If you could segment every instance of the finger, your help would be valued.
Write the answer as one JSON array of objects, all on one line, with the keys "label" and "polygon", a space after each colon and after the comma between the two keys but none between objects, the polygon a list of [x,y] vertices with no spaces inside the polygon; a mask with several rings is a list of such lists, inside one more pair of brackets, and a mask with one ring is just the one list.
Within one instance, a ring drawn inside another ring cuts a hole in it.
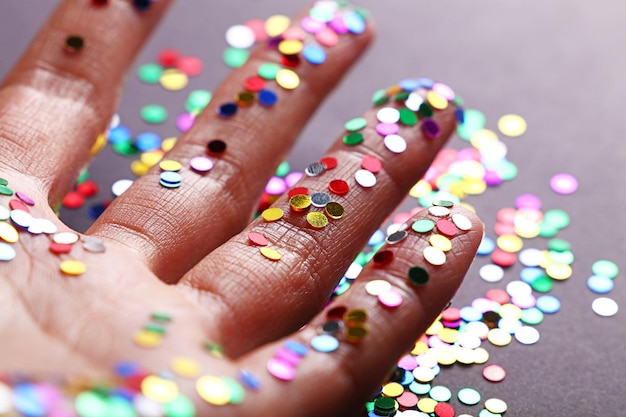
[{"label": "finger", "polygon": [[[405,97],[415,91],[410,102],[391,100],[364,113],[366,127],[353,134],[363,134],[364,140],[359,144],[350,147],[340,138],[326,156],[337,159],[337,166],[316,176],[306,176],[295,188],[306,187],[309,196],[323,191],[343,207],[345,214],[329,220],[326,216],[333,205],[294,210],[287,195],[276,201],[273,209],[285,214],[278,221],[268,221],[261,217],[254,221],[249,228],[216,250],[185,276],[181,283],[213,312],[214,324],[229,339],[223,341],[235,355],[260,344],[289,333],[303,325],[321,309],[345,271],[372,234],[407,194],[410,188],[420,179],[435,156],[454,130],[456,107],[445,100],[431,117],[426,104],[421,108],[420,122],[415,121],[416,113],[409,109],[423,95],[438,103],[432,92],[446,89],[442,85],[423,80],[404,82],[406,90],[394,86],[387,90]],[[391,121],[390,115],[399,113],[401,108],[404,122],[397,123],[398,135],[381,136],[382,129],[395,129],[389,126],[379,126],[380,120]],[[260,249],[249,238],[251,232],[264,236],[270,244]],[[365,157],[379,161],[381,169],[365,164],[377,174],[361,169]],[[308,222],[311,216],[329,222],[325,229]],[[406,151],[399,153],[396,142],[406,139]],[[357,182],[356,176],[362,174],[369,180],[375,179],[376,183]],[[269,251],[271,256],[281,254],[280,260],[268,260],[261,254]],[[437,137],[428,137],[428,127],[441,130]],[[349,192],[340,189],[344,180]]]},{"label": "finger", "polygon": [[79,171],[89,159],[93,145],[98,135],[104,132],[116,106],[122,79],[136,52],[165,11],[170,1],[147,2],[149,8],[141,10],[132,5],[140,2],[116,1],[63,0],[3,83],[0,92],[0,162],[4,169],[20,173],[28,172],[40,181],[40,186],[53,204],[59,201],[74,181]]},{"label": "finger", "polygon": [[[314,64],[306,60],[301,52],[295,55],[301,62],[293,68],[282,64],[283,55],[277,50],[274,41],[256,47],[245,65],[233,72],[215,92],[211,102],[166,158],[182,164],[180,188],[168,189],[160,185],[160,168],[156,167],[138,180],[113,203],[88,232],[114,240],[137,250],[155,274],[167,282],[175,282],[204,256],[243,228],[248,223],[265,184],[282,160],[300,130],[316,108],[366,48],[372,37],[372,24],[367,24],[361,33],[347,33],[338,37],[338,44],[324,48],[326,56],[324,63]],[[213,151],[210,156],[214,167],[208,174],[195,171],[189,166],[192,158],[207,155],[207,145],[215,139],[221,140],[227,147],[224,152]],[[290,28],[279,36],[296,36],[302,33],[301,22],[306,12],[291,21]],[[356,12],[349,8],[334,11],[335,16],[350,16],[358,20]],[[243,92],[248,97],[256,100],[249,107],[242,98],[237,105],[232,99]],[[304,43],[318,46],[318,38],[307,32]],[[283,70],[275,77],[266,71],[277,64]],[[273,106],[266,98],[276,94],[277,101]],[[338,36],[329,26],[324,33]],[[292,83],[294,74],[299,78],[299,85]],[[256,93],[262,83],[264,91]],[[327,7],[334,2],[323,2]]]},{"label": "finger", "polygon": [[[337,298],[304,329],[284,340],[267,346],[240,360],[240,367],[262,376],[262,386],[257,396],[241,405],[254,408],[258,415],[270,414],[280,416],[340,416],[351,415],[371,397],[400,357],[411,349],[415,342],[443,309],[458,288],[475,255],[483,233],[482,223],[473,213],[455,205],[447,216],[437,209],[435,216],[427,210],[418,213],[415,219],[442,220],[461,222],[464,229],[450,239],[452,247],[447,253],[444,265],[433,265],[424,257],[424,248],[432,247],[429,241],[438,231],[415,233],[409,226],[407,236],[402,242],[381,248],[394,254],[393,259],[385,265],[370,263],[346,293]],[[305,355],[293,353],[292,342],[298,342],[308,350]],[[384,290],[378,285],[379,296],[369,294],[380,281],[387,283],[389,289]],[[417,267],[420,273],[410,272]],[[394,300],[402,299],[401,304]]]}]

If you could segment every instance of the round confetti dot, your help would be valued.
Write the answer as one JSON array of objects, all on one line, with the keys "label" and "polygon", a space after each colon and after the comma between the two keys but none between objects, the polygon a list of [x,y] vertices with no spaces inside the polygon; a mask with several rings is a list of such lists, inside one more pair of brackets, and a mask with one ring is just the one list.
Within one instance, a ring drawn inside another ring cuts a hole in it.
[{"label": "round confetti dot", "polygon": [[595,299],[592,303],[592,310],[598,315],[604,317],[610,317],[616,315],[619,309],[617,302],[610,298],[606,297],[600,297]]},{"label": "round confetti dot", "polygon": [[436,121],[432,119],[425,118],[422,123],[421,129],[425,137],[429,139],[433,139],[438,138],[441,134],[441,130],[439,126]]},{"label": "round confetti dot", "polygon": [[293,71],[288,69],[282,69],[277,72],[276,77],[276,83],[285,89],[290,90],[297,88],[299,86],[300,82],[299,76]]},{"label": "round confetti dot", "polygon": [[482,376],[487,380],[491,382],[500,382],[505,379],[506,375],[506,371],[501,366],[494,364],[483,367]]},{"label": "round confetti dot", "polygon": [[329,47],[335,46],[338,42],[339,39],[338,34],[329,28],[327,28],[315,34],[316,39],[321,45]]},{"label": "round confetti dot", "polygon": [[140,112],[141,114],[141,118],[147,123],[154,124],[158,124],[162,123],[166,121],[168,116],[167,110],[162,106],[154,104],[143,107]]},{"label": "round confetti dot", "polygon": [[316,45],[308,45],[304,47],[303,54],[304,58],[310,63],[315,65],[322,64],[326,59],[326,54],[323,48]]},{"label": "round confetti dot", "polygon": [[186,100],[185,105],[185,109],[189,112],[198,112],[205,108],[210,102],[212,97],[212,92],[205,90],[195,90],[190,92]]},{"label": "round confetti dot", "polygon": [[354,146],[359,144],[363,142],[364,138],[363,134],[358,132],[353,132],[348,134],[343,137],[343,143],[349,146]]},{"label": "round confetti dot", "polygon": [[160,170],[167,171],[175,172],[179,171],[183,168],[180,162],[172,160],[164,160],[159,163]]},{"label": "round confetti dot", "polygon": [[486,255],[490,254],[494,251],[495,247],[495,243],[492,239],[485,235],[484,235],[479,246],[477,253],[479,255]]},{"label": "round confetti dot", "polygon": [[495,398],[491,398],[485,401],[485,408],[492,413],[498,414],[502,414],[506,412],[508,407],[507,406],[506,402],[500,399]]},{"label": "round confetti dot", "polygon": [[19,239],[19,234],[15,227],[10,224],[6,222],[2,221],[0,224],[0,238],[6,242],[11,243],[16,243]]},{"label": "round confetti dot", "polygon": [[382,388],[382,392],[385,396],[390,397],[397,397],[401,395],[404,391],[404,387],[400,384],[396,382],[392,382],[385,384]]},{"label": "round confetti dot", "polygon": [[22,210],[12,210],[10,215],[11,219],[14,224],[23,228],[29,228],[29,227],[33,221],[33,217],[27,212]]},{"label": "round confetti dot", "polygon": [[336,220],[342,218],[345,212],[345,210],[342,205],[336,202],[328,202],[324,208],[324,211],[328,216],[329,217]]},{"label": "round confetti dot", "polygon": [[222,54],[222,58],[224,62],[228,67],[233,68],[238,68],[244,65],[247,61],[249,57],[250,52],[248,50],[236,48],[226,48]]},{"label": "round confetti dot", "polygon": [[203,376],[196,381],[196,390],[201,398],[208,403],[214,405],[224,405],[229,403],[230,399],[230,391],[228,385],[220,378],[213,376]]},{"label": "round confetti dot", "polygon": [[481,397],[480,392],[475,389],[471,388],[461,388],[457,394],[458,400],[462,403],[466,405],[476,405],[481,401]]},{"label": "round confetti dot", "polygon": [[377,296],[380,303],[384,306],[390,308],[395,308],[401,305],[403,301],[402,295],[395,289],[392,288],[388,290],[381,293]]},{"label": "round confetti dot", "polygon": [[[169,417],[192,417],[196,415],[196,411],[193,402],[183,395],[179,395],[171,401],[165,404],[164,403],[164,407],[165,415]],[[135,411],[142,415],[136,407],[135,406]],[[146,415],[151,415],[153,414],[146,413]]]},{"label": "round confetti dot", "polygon": [[364,155],[361,161],[361,167],[364,169],[369,171],[373,173],[378,173],[382,168],[382,163],[377,157],[370,155]]},{"label": "round confetti dot", "polygon": [[435,248],[439,249],[443,252],[447,252],[451,250],[452,246],[451,240],[442,235],[438,234],[432,234],[429,239],[429,243]]},{"label": "round confetti dot", "polygon": [[599,294],[603,294],[608,293],[612,291],[614,287],[614,283],[612,279],[604,276],[593,275],[588,278],[587,283],[588,288],[592,291]]},{"label": "round confetti dot", "polygon": [[6,243],[2,242],[0,242],[0,261],[9,261],[13,260],[16,256],[16,252],[14,248],[10,245]]},{"label": "round confetti dot", "polygon": [[278,97],[277,94],[270,90],[264,89],[259,92],[257,96],[258,101],[261,105],[269,107],[274,105],[278,101]]},{"label": "round confetti dot", "polygon": [[298,194],[293,196],[289,199],[289,203],[292,210],[300,212],[308,209],[311,205],[311,197],[307,195],[303,194]]},{"label": "round confetti dot", "polygon": [[171,401],[178,396],[179,392],[178,387],[175,381],[162,378],[154,375],[150,375],[143,379],[141,383],[141,392],[147,397],[159,403],[166,403]]},{"label": "round confetti dot", "polygon": [[226,144],[223,140],[217,139],[215,139],[210,141],[207,145],[207,151],[211,154],[218,155],[224,153],[226,150],[227,145]]},{"label": "round confetti dot", "polygon": [[426,383],[431,381],[435,378],[436,374],[432,368],[424,366],[417,366],[412,372],[416,380],[422,383]]},{"label": "round confetti dot", "polygon": [[592,264],[592,271],[594,275],[598,275],[603,276],[610,278],[614,278],[619,274],[619,269],[617,265],[613,262],[608,260],[598,260]]},{"label": "round confetti dot", "polygon": [[329,221],[325,214],[320,212],[309,212],[306,217],[307,222],[313,227],[316,228],[322,228],[326,227]]},{"label": "round confetti dot", "polygon": [[415,232],[420,233],[427,233],[433,230],[435,226],[435,222],[429,219],[419,219],[414,222],[413,223],[411,227]]},{"label": "round confetti dot", "polygon": [[408,276],[409,280],[412,284],[420,286],[420,285],[424,285],[428,282],[429,278],[428,271],[424,268],[420,266],[415,265],[410,268],[408,272]]},{"label": "round confetti dot", "polygon": [[174,357],[170,363],[170,367],[175,374],[187,378],[194,378],[199,374],[200,370],[200,364],[194,360],[189,358],[181,357]]},{"label": "round confetti dot", "polygon": [[444,386],[438,385],[440,386],[433,386],[429,392],[429,396],[433,399],[439,402],[446,402],[450,400],[452,396],[450,389]]},{"label": "round confetti dot", "polygon": [[369,282],[365,285],[365,289],[368,294],[375,296],[377,296],[382,293],[391,289],[391,285],[388,281],[380,280],[374,280]]},{"label": "round confetti dot", "polygon": [[243,25],[234,25],[227,29],[225,35],[226,41],[228,45],[234,48],[243,49],[247,49],[253,46],[256,40],[255,34],[251,28],[247,26]]},{"label": "round confetti dot", "polygon": [[488,264],[482,266],[479,270],[479,274],[482,279],[487,282],[498,282],[502,280],[504,276],[504,272],[503,268],[497,265],[493,264]]},{"label": "round confetti dot", "polygon": [[67,52],[73,53],[77,52],[83,49],[84,47],[84,40],[81,36],[75,35],[71,35],[66,38],[65,43],[65,48]]},{"label": "round confetti dot", "polygon": [[560,301],[556,297],[549,295],[541,295],[536,300],[536,307],[542,312],[546,314],[554,314],[560,310]]},{"label": "round confetti dot", "polygon": [[266,258],[273,261],[277,261],[281,259],[282,255],[276,250],[272,248],[266,247],[261,247],[259,251]]},{"label": "round confetti dot", "polygon": [[436,224],[437,230],[443,235],[450,238],[455,236],[459,229],[457,227],[454,223],[454,222],[447,219],[441,219],[436,222]]},{"label": "round confetti dot", "polygon": [[160,174],[160,184],[165,187],[170,188],[175,188],[180,187],[182,181],[182,177],[179,173],[170,171],[165,171]]},{"label": "round confetti dot", "polygon": [[430,246],[424,248],[423,253],[424,258],[431,264],[436,266],[443,265],[446,261],[446,256],[444,252],[437,248]]},{"label": "round confetti dot", "polygon": [[365,128],[366,125],[367,127],[367,120],[363,117],[356,117],[353,119],[351,119],[346,122],[344,126],[347,131],[350,132],[355,132]]},{"label": "round confetti dot", "polygon": [[265,20],[265,31],[267,35],[271,38],[277,37],[287,30],[291,22],[290,18],[286,16],[282,15],[274,15]]},{"label": "round confetti dot", "polygon": [[176,91],[184,89],[188,83],[188,76],[184,73],[177,69],[171,68],[163,71],[159,80],[159,81],[163,88],[172,91]]},{"label": "round confetti dot", "polygon": [[114,196],[120,196],[125,191],[132,185],[133,181],[129,179],[120,179],[122,180],[118,180],[113,183],[111,189]]},{"label": "round confetti dot", "polygon": [[154,63],[147,63],[140,66],[137,70],[137,75],[140,80],[145,83],[150,84],[154,84],[158,83],[163,72],[163,68],[161,65]]},{"label": "round confetti dot", "polygon": [[311,342],[311,347],[315,350],[321,352],[327,353],[335,351],[339,346],[339,341],[334,337],[330,335],[319,335],[312,338]]},{"label": "round confetti dot", "polygon": [[450,215],[450,209],[446,207],[442,206],[432,206],[428,208],[429,215],[430,214],[437,217],[445,217],[449,215]]},{"label": "round confetti dot", "polygon": [[405,152],[407,147],[407,143],[403,137],[396,134],[392,134],[384,137],[384,144],[387,149],[392,152],[397,154]]},{"label": "round confetti dot", "polygon": [[75,243],[80,239],[79,235],[73,232],[60,232],[53,235],[52,239],[55,243],[66,244],[70,244],[70,245]]},{"label": "round confetti dot", "polygon": [[255,245],[260,246],[267,246],[269,243],[268,239],[263,235],[261,233],[255,232],[250,232],[249,231],[248,236],[249,241]]},{"label": "round confetti dot", "polygon": [[73,245],[54,242],[51,242],[49,246],[49,250],[51,253],[58,254],[65,254],[70,253],[72,246]]},{"label": "round confetti dot", "polygon": [[528,326],[522,326],[517,329],[514,334],[515,339],[519,342],[525,345],[529,345],[534,344],[538,342],[540,337],[539,331],[536,328]]},{"label": "round confetti dot", "polygon": [[375,175],[372,172],[365,169],[358,169],[355,174],[355,179],[358,184],[365,188],[370,188],[376,185],[377,180]]},{"label": "round confetti dot", "polygon": [[384,250],[377,252],[372,259],[376,267],[382,267],[389,264],[393,259],[394,258],[394,254],[392,251],[388,250]]},{"label": "round confetti dot", "polygon": [[217,110],[218,115],[224,118],[232,117],[233,116],[237,113],[238,109],[238,107],[236,103],[231,102],[227,102],[219,106]]},{"label": "round confetti dot", "polygon": [[301,41],[296,39],[283,39],[278,45],[278,50],[281,54],[288,55],[295,55],[300,53],[303,49],[303,45]]},{"label": "round confetti dot", "polygon": [[400,119],[400,113],[398,109],[390,107],[385,107],[378,110],[376,116],[379,122],[388,124],[392,124],[397,123]]},{"label": "round confetti dot", "polygon": [[331,202],[331,198],[330,195],[324,192],[319,192],[311,195],[310,200],[311,198],[311,204],[315,207],[322,208],[326,206],[327,204]]},{"label": "round confetti dot", "polygon": [[208,172],[212,169],[214,165],[212,160],[204,156],[197,156],[192,158],[189,162],[190,166],[195,172],[202,173]]},{"label": "round confetti dot", "polygon": [[429,414],[434,413],[435,407],[436,407],[438,403],[434,400],[431,398],[423,398],[418,401],[418,402],[417,406],[419,410],[425,413]]},{"label": "round confetti dot", "polygon": [[60,270],[65,274],[75,276],[81,275],[86,272],[86,266],[83,262],[76,260],[65,260],[60,263]]},{"label": "round confetti dot", "polygon": [[330,181],[329,186],[328,186],[330,191],[338,195],[343,195],[347,194],[349,190],[349,186],[347,182],[343,180],[339,179],[335,179],[335,180]]},{"label": "round confetti dot", "polygon": [[498,121],[498,128],[502,134],[511,137],[517,137],[522,135],[526,131],[527,125],[525,120],[521,116],[513,114],[509,114],[501,117]]},{"label": "round confetti dot", "polygon": [[561,173],[562,174],[557,174],[551,177],[550,182],[550,186],[552,190],[559,194],[566,195],[574,193],[578,188],[578,182],[575,177],[569,174]]},{"label": "round confetti dot", "polygon": [[487,338],[489,342],[496,346],[504,346],[508,345],[512,341],[512,337],[510,333],[502,329],[494,328],[489,331]]},{"label": "round confetti dot", "polygon": [[454,417],[455,415],[455,411],[453,407],[449,403],[441,402],[436,405],[434,409],[434,413],[435,417]]},{"label": "round confetti dot", "polygon": [[283,210],[279,208],[274,207],[264,210],[261,214],[261,215],[265,221],[272,222],[272,221],[276,221],[282,218],[284,214]]}]

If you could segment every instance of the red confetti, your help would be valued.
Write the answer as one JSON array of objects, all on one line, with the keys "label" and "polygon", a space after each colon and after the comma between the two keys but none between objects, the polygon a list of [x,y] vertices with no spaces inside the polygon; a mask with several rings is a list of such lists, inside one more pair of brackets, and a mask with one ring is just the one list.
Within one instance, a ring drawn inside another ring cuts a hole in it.
[{"label": "red confetti", "polygon": [[92,181],[85,181],[80,184],[76,186],[76,192],[77,192],[84,197],[91,197],[98,193],[99,189],[98,184]]},{"label": "red confetti", "polygon": [[490,299],[488,300],[494,301],[502,305],[506,304],[510,302],[510,297],[506,292],[505,290],[499,289],[491,289],[487,291],[485,298]]},{"label": "red confetti", "polygon": [[85,202],[85,198],[80,194],[76,192],[72,191],[67,193],[62,202],[63,206],[67,208],[74,209],[81,207]]},{"label": "red confetti", "polygon": [[457,233],[458,229],[454,223],[451,220],[447,219],[441,219],[436,222],[436,224],[437,230],[443,235],[449,237],[454,237]]},{"label": "red confetti", "polygon": [[373,260],[375,266],[380,267],[387,265],[393,260],[394,256],[394,255],[393,251],[389,250],[383,250],[378,252],[374,255]]},{"label": "red confetti", "polygon": [[26,204],[19,200],[10,200],[9,205],[10,209],[13,210],[21,210],[27,212],[31,212]]},{"label": "red confetti", "polygon": [[364,155],[361,162],[361,167],[373,173],[378,173],[382,168],[382,163],[379,159],[374,156],[370,155]]},{"label": "red confetti", "polygon": [[259,246],[266,246],[270,243],[269,242],[266,237],[261,234],[257,232],[251,232],[248,234],[248,238],[252,244]]},{"label": "red confetti", "polygon": [[343,195],[347,194],[349,190],[349,186],[347,182],[343,180],[339,179],[334,179],[336,180],[332,180],[329,184],[329,190],[334,193],[339,195]]},{"label": "red confetti", "polygon": [[509,267],[513,265],[516,261],[516,254],[514,253],[506,252],[500,249],[497,249],[492,252],[491,257],[493,263],[499,266],[504,267]]},{"label": "red confetti", "polygon": [[332,157],[325,157],[321,159],[320,158],[319,162],[325,165],[326,169],[329,170],[333,169],[337,166],[338,162],[336,158]]},{"label": "red confetti", "polygon": [[55,242],[51,242],[49,246],[49,251],[55,254],[66,254],[70,252],[73,245],[69,244],[59,243]]},{"label": "red confetti", "polygon": [[198,57],[192,56],[187,56],[183,57],[180,57],[175,64],[178,69],[185,74],[190,77],[197,76],[202,72],[203,68],[203,63]]},{"label": "red confetti", "polygon": [[455,410],[449,403],[441,402],[435,406],[434,411],[436,417],[454,417],[455,415]]},{"label": "red confetti", "polygon": [[159,64],[165,67],[174,67],[180,57],[180,54],[178,50],[171,48],[169,49],[165,49],[160,52],[157,57],[157,60]]},{"label": "red confetti", "polygon": [[304,187],[294,187],[288,191],[288,197],[291,198],[296,195],[307,195],[310,193],[309,192],[308,188]]}]

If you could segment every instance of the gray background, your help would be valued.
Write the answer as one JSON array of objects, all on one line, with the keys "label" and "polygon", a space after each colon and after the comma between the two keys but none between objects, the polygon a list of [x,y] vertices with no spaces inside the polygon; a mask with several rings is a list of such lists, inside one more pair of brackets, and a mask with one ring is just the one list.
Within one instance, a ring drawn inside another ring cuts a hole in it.
[{"label": "gray background", "polygon": [[[344,122],[364,110],[373,91],[406,77],[426,75],[448,83],[465,99],[467,107],[480,110],[487,115],[487,127],[496,131],[496,120],[505,113],[518,113],[528,121],[528,131],[522,138],[502,138],[509,148],[508,158],[521,169],[518,178],[467,200],[478,209],[492,238],[496,210],[512,206],[517,195],[530,192],[542,197],[544,209],[561,208],[570,213],[573,223],[557,236],[571,241],[576,258],[573,278],[557,284],[551,293],[561,299],[563,309],[540,324],[541,340],[534,346],[522,346],[514,340],[508,347],[496,348],[484,343],[491,353],[490,363],[499,363],[509,372],[504,382],[495,385],[482,380],[480,366],[464,367],[457,365],[445,370],[435,381],[454,389],[472,385],[480,390],[484,398],[499,397],[509,404],[509,416],[624,416],[622,399],[625,361],[623,311],[613,318],[600,318],[591,311],[592,294],[585,286],[593,261],[609,258],[625,269],[622,209],[624,202],[622,165],[625,160],[623,101],[625,90],[626,66],[623,51],[625,4],[617,1],[602,3],[577,0],[526,1],[458,0],[421,1],[413,0],[361,0],[358,4],[370,8],[380,32],[375,45],[318,112],[304,132],[290,159],[293,170],[301,170],[336,138]],[[181,112],[186,94],[194,88],[213,89],[229,70],[221,63],[225,30],[232,25],[278,13],[291,14],[301,9],[307,2],[280,0],[235,0],[231,1],[183,0],[176,4],[134,64],[153,62],[161,48],[177,47],[182,53],[202,58],[206,68],[183,92],[166,92],[159,87],[143,85],[131,74],[118,112],[135,133],[149,128],[139,120],[139,108],[148,103],[166,104],[173,116]],[[0,5],[0,75],[4,75],[29,42],[56,2],[36,0],[1,0]],[[91,176],[104,187],[90,203],[111,197],[108,187],[115,179],[130,178],[129,160],[107,151],[91,167]],[[509,269],[502,283],[488,284],[479,279],[477,271],[488,259],[477,259],[454,303],[461,307],[491,288],[503,288],[505,282],[518,278],[519,265]],[[575,195],[560,196],[549,190],[548,179],[557,172],[572,173],[581,183]],[[63,211],[62,218],[80,229],[86,226],[85,210]],[[626,307],[626,284],[621,273],[610,296]],[[176,134],[172,116],[159,131],[164,135]],[[526,240],[526,247],[546,248],[544,239]],[[477,415],[481,408],[460,406],[457,411]],[[466,146],[457,137],[450,146]],[[416,201],[409,200],[404,208],[415,207]]]}]

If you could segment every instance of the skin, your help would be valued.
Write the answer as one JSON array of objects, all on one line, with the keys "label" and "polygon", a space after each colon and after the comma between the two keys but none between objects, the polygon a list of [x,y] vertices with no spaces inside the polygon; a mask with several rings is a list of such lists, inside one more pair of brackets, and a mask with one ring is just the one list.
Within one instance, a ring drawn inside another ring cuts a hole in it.
[{"label": "skin", "polygon": [[[105,240],[106,253],[89,253],[77,244],[70,254],[87,265],[87,272],[76,278],[59,272],[60,257],[48,252],[49,239],[21,231],[15,260],[0,264],[0,340],[4,341],[0,358],[0,373],[25,372],[40,375],[57,372],[96,378],[108,377],[114,364],[131,360],[154,372],[168,368],[172,357],[194,358],[205,374],[235,377],[242,367],[260,376],[263,387],[237,406],[216,407],[204,403],[195,392],[193,379],[181,381],[180,389],[198,405],[198,415],[225,416],[342,416],[359,413],[399,356],[406,352],[452,298],[474,258],[484,227],[472,212],[456,205],[452,211],[469,217],[473,228],[454,237],[445,265],[435,267],[424,261],[421,252],[429,237],[413,234],[393,248],[396,259],[386,268],[367,266],[349,291],[331,304],[367,309],[369,334],[359,344],[343,343],[333,354],[310,353],[298,367],[298,378],[285,384],[265,372],[265,364],[287,337],[307,344],[326,317],[321,311],[340,278],[371,235],[421,177],[456,126],[452,107],[435,114],[443,134],[435,140],[423,138],[420,128],[400,128],[410,147],[398,156],[386,150],[375,131],[367,127],[364,144],[346,148],[339,125],[337,142],[325,154],[339,159],[333,178],[351,178],[363,154],[376,154],[383,163],[376,187],[367,190],[355,185],[343,202],[347,215],[320,231],[305,225],[302,214],[289,211],[287,196],[274,203],[286,211],[280,222],[249,221],[263,187],[308,118],[374,38],[372,21],[363,35],[342,37],[339,45],[328,51],[328,61],[318,67],[304,65],[297,69],[303,84],[292,92],[279,91],[279,102],[271,111],[255,105],[228,122],[216,116],[216,106],[230,99],[260,62],[279,61],[277,52],[257,49],[247,65],[235,71],[215,92],[211,103],[167,157],[186,165],[191,157],[202,154],[208,137],[227,138],[229,149],[209,175],[201,176],[184,169],[182,188],[168,191],[158,184],[158,166],[137,180],[96,222],[87,233]],[[129,2],[113,1],[100,11],[78,0],[64,0],[0,87],[0,174],[13,190],[24,192],[36,201],[31,214],[53,220],[61,230],[67,230],[51,209],[71,187],[80,168],[91,159],[90,149],[98,134],[104,131],[116,106],[122,79],[139,48],[170,3],[160,0],[147,12],[137,13]],[[174,319],[167,327],[167,337],[158,349],[142,349],[131,340],[155,310],[168,312]],[[404,303],[398,309],[386,309],[362,288],[372,279],[386,279],[403,295]],[[284,256],[278,263],[267,260],[247,240],[248,231],[262,232]],[[405,272],[415,263],[424,266],[432,275],[429,284],[418,288],[409,284]],[[78,54],[68,54],[61,48],[68,33],[80,33],[88,43]],[[327,189],[329,176],[305,177],[300,185],[313,190]],[[201,348],[208,339],[225,346],[227,357],[219,360]],[[375,109],[363,113],[372,127]]]}]

